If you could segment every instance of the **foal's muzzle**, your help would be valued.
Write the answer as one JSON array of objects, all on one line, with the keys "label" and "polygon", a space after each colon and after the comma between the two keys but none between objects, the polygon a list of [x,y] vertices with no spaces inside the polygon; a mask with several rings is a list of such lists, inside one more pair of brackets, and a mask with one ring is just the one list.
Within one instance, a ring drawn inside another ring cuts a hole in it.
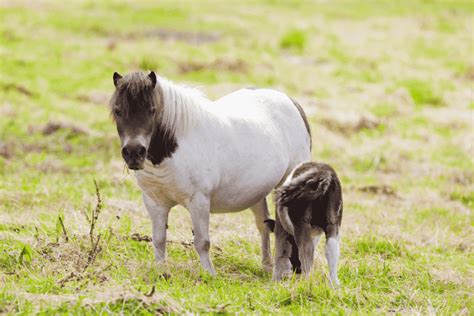
[{"label": "foal's muzzle", "polygon": [[143,145],[139,144],[128,144],[122,148],[122,155],[129,168],[130,169],[134,170],[138,170],[143,169],[143,165],[145,160],[146,154],[146,149]]}]

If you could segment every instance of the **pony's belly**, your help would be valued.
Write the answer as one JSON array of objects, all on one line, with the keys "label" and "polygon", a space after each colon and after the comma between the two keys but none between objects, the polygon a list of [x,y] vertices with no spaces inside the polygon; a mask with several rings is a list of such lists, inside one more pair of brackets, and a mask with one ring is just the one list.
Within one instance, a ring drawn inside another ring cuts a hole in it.
[{"label": "pony's belly", "polygon": [[263,199],[266,195],[256,198],[247,200],[235,201],[227,201],[223,200],[213,201],[211,199],[211,213],[230,213],[242,211],[256,204],[259,200]]},{"label": "pony's belly", "polygon": [[277,184],[278,180],[268,183],[264,186],[259,188],[258,191],[254,189],[253,191],[239,190],[235,190],[235,188],[228,188],[215,192],[211,197],[211,213],[219,213],[236,212],[244,210],[253,206],[258,202],[266,197]]}]

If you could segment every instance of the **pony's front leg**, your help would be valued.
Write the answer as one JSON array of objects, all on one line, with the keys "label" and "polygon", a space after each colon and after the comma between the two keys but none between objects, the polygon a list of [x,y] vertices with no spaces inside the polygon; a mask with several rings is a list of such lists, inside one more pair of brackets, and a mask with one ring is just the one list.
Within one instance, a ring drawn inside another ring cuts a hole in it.
[{"label": "pony's front leg", "polygon": [[191,199],[187,207],[191,215],[193,225],[194,237],[194,245],[197,252],[198,252],[203,269],[210,273],[212,275],[216,274],[209,256],[210,243],[209,232],[210,203],[209,199],[202,194],[195,194]]},{"label": "pony's front leg", "polygon": [[158,202],[154,200],[144,193],[142,195],[145,206],[149,214],[152,224],[152,237],[153,245],[155,256],[155,260],[159,263],[165,262],[166,252],[166,232],[167,228],[168,216],[170,208],[162,205]]}]

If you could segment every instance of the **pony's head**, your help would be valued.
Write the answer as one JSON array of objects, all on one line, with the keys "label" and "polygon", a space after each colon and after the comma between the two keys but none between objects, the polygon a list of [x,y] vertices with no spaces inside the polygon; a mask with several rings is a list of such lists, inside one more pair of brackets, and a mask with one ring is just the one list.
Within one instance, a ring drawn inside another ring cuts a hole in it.
[{"label": "pony's head", "polygon": [[143,169],[144,163],[150,144],[151,139],[156,127],[157,117],[162,110],[162,105],[161,94],[155,89],[157,82],[157,78],[154,71],[147,75],[140,72],[134,72],[123,77],[117,73],[113,73],[113,81],[116,88],[110,102],[111,110],[121,142],[121,149],[122,155],[129,168],[135,170]]}]

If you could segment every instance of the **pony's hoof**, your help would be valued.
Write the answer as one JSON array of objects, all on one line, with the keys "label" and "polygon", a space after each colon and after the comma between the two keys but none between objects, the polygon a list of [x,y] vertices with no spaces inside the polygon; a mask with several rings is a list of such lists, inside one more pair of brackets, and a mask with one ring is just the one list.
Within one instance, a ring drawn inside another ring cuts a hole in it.
[{"label": "pony's hoof", "polygon": [[333,279],[335,280],[330,280],[331,287],[335,289],[341,288],[340,287],[340,281],[337,279]]},{"label": "pony's hoof", "polygon": [[271,273],[273,270],[273,265],[271,264],[263,264],[262,267],[265,272]]},{"label": "pony's hoof", "polygon": [[162,266],[166,264],[166,262],[165,258],[155,258],[155,262],[157,266]]}]

